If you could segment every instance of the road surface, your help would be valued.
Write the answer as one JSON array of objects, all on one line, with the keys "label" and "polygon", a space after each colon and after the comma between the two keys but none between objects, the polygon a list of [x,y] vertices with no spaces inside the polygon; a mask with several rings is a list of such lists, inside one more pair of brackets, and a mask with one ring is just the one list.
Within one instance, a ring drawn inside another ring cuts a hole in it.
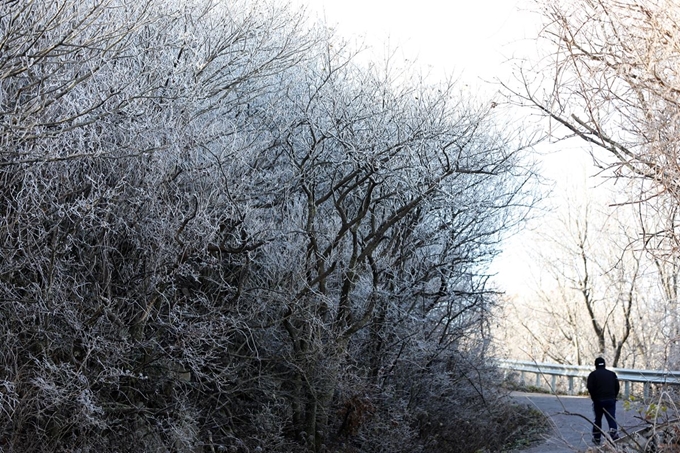
[{"label": "road surface", "polygon": [[[522,451],[522,453],[566,453],[583,452],[591,445],[592,415],[592,403],[588,397],[578,396],[569,396],[515,392],[511,395],[519,402],[531,405],[545,413],[551,420],[554,427],[553,432],[546,434],[546,441],[531,448]],[[636,412],[624,410],[623,404],[619,401],[617,405],[616,419],[623,430],[630,432],[644,426]],[[603,430],[607,427],[606,420],[603,419]]]}]

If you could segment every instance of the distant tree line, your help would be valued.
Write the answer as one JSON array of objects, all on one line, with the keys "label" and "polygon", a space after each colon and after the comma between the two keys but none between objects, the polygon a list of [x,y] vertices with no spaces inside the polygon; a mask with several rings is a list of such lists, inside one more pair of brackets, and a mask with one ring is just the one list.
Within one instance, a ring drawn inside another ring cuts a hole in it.
[{"label": "distant tree line", "polygon": [[518,225],[533,201],[522,138],[510,133],[491,105],[475,104],[460,94],[454,83],[430,85],[393,62],[358,64],[353,49],[293,9],[268,2],[197,0],[2,0],[0,14],[0,449],[10,452],[197,451],[473,452],[485,447],[496,450],[516,435],[524,415],[505,401],[486,358],[491,310],[497,299],[486,269],[504,234]]}]

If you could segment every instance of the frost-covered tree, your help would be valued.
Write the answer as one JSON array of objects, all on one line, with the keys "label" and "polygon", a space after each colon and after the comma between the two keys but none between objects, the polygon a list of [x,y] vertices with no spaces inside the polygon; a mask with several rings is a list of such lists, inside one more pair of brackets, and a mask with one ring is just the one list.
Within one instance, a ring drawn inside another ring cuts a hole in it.
[{"label": "frost-covered tree", "polygon": [[[278,183],[279,196],[270,199],[281,204],[276,224],[295,226],[284,232],[287,240],[273,241],[262,249],[273,263],[262,267],[279,270],[276,281],[264,286],[289,289],[277,295],[269,306],[285,308],[282,319],[290,347],[294,405],[292,416],[306,436],[319,441],[320,427],[324,429],[346,365],[352,363],[375,383],[388,383],[404,361],[426,367],[449,356],[483,328],[493,299],[483,264],[492,258],[502,232],[517,221],[506,208],[526,201],[521,188],[525,180],[511,176],[520,156],[509,140],[495,131],[490,110],[463,104],[451,85],[430,88],[418,83],[397,85],[390,79],[391,73],[364,72],[331,50],[304,73],[304,81],[291,87],[281,111],[272,106],[262,110],[279,126],[275,167],[289,171],[288,187]],[[423,355],[401,354],[424,344],[429,345]]]},{"label": "frost-covered tree", "polygon": [[[432,87],[419,80],[356,64],[351,52],[323,28],[307,24],[298,11],[265,2],[78,0],[0,2],[0,290],[2,346],[0,443],[7,451],[126,451],[131,444],[141,451],[245,451],[259,447],[268,451],[316,451],[342,442],[366,452],[392,441],[393,451],[443,450],[452,438],[474,450],[503,440],[511,427],[492,420],[498,438],[489,439],[490,424],[462,435],[457,421],[474,417],[480,404],[499,397],[479,371],[493,299],[485,266],[495,254],[502,235],[519,221],[532,200],[527,189],[530,172],[522,167],[522,140],[506,133],[494,109],[464,101],[452,84]],[[447,435],[431,433],[434,421],[445,423]],[[511,410],[493,403],[484,410]],[[460,418],[448,418],[454,405]]]}]

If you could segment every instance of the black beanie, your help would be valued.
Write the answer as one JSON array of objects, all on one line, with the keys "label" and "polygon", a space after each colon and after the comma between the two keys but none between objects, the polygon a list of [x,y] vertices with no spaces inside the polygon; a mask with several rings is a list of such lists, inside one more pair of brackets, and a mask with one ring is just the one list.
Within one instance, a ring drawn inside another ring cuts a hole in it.
[{"label": "black beanie", "polygon": [[605,362],[604,358],[600,357],[597,357],[595,361],[595,366],[596,368],[601,367],[605,367]]}]

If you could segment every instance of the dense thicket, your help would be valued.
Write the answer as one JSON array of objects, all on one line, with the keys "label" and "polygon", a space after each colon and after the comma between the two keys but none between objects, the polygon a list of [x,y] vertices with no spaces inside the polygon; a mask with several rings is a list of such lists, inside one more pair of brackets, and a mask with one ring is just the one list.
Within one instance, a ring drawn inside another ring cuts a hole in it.
[{"label": "dense thicket", "polygon": [[503,233],[520,219],[528,202],[526,186],[529,174],[521,168],[521,146],[499,128],[491,108],[465,102],[450,84],[432,87],[399,72],[355,64],[350,51],[320,28],[305,26],[297,12],[268,3],[242,2],[127,0],[0,1],[0,414],[0,447],[5,451],[323,451],[474,451],[485,446],[496,449],[511,436],[517,419],[490,384],[493,374],[484,364],[489,309],[494,301],[485,270]]}]

